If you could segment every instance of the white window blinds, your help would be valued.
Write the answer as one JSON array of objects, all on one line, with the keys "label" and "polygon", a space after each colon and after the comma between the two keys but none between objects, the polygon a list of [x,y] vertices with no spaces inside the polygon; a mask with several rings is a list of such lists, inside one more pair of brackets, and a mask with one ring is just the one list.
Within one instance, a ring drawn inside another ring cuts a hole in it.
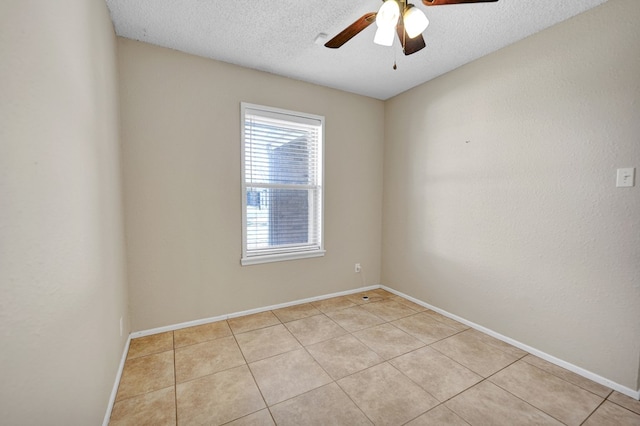
[{"label": "white window blinds", "polygon": [[242,147],[243,246],[242,265],[323,255],[322,226],[323,198],[323,171],[322,158],[324,117],[316,116],[243,103],[241,107],[243,124],[242,133]]}]

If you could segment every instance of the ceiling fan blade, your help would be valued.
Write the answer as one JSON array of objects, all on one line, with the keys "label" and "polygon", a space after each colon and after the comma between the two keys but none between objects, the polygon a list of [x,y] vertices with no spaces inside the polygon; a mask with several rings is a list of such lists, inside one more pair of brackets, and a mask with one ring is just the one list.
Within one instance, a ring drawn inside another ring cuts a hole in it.
[{"label": "ceiling fan blade", "polygon": [[331,48],[339,48],[356,35],[362,31],[375,21],[376,13],[372,12],[364,15],[343,30],[325,44],[326,47]]},{"label": "ceiling fan blade", "polygon": [[402,46],[404,54],[407,56],[412,54],[422,49],[426,46],[423,36],[420,34],[412,39],[409,37],[404,28],[402,17],[398,21],[396,29],[398,37]]},{"label": "ceiling fan blade", "polygon": [[421,0],[425,6],[434,6],[445,5],[456,4],[475,3],[496,2],[499,0]]},{"label": "ceiling fan blade", "polygon": [[410,55],[424,48],[426,45],[422,34],[421,34],[412,39],[407,37],[405,43],[403,50],[405,55]]}]

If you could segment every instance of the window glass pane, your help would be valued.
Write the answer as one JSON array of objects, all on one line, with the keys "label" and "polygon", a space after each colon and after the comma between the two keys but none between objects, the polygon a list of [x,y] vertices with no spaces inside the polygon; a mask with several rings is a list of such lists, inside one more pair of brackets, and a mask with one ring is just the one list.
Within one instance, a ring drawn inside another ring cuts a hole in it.
[{"label": "window glass pane", "polygon": [[245,229],[243,229],[243,260],[248,257],[322,250],[322,145],[322,120],[311,116],[296,116],[271,109],[260,110],[253,106],[243,108],[244,125],[243,136],[244,145],[243,150],[243,186],[244,196],[243,209]]},{"label": "window glass pane", "polygon": [[309,238],[309,196],[310,190],[285,189],[269,188],[247,188],[247,201],[251,198],[252,203],[247,202],[247,241],[250,249],[266,248],[272,246],[299,244],[308,244],[313,241]]},{"label": "window glass pane", "polygon": [[273,183],[302,184],[312,183],[310,180],[308,149],[306,138],[303,136],[276,147],[271,151],[271,155],[269,163],[269,181]]}]

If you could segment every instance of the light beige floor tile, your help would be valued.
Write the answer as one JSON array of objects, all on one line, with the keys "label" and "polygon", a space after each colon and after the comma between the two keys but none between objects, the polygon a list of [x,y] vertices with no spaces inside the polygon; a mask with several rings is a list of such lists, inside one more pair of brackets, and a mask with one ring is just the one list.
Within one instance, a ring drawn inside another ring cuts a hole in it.
[{"label": "light beige floor tile", "polygon": [[612,391],[610,388],[590,380],[577,374],[544,360],[536,356],[530,354],[521,359],[530,364],[569,382],[581,387],[601,397],[606,398]]},{"label": "light beige floor tile", "polygon": [[218,339],[175,349],[176,379],[178,383],[180,383],[200,377],[243,365],[245,361],[239,348],[233,336]]},{"label": "light beige floor tile", "polygon": [[176,388],[178,425],[219,425],[245,416],[265,408],[265,404],[259,391],[247,366],[241,366],[179,384]]},{"label": "light beige floor tile", "polygon": [[428,310],[428,308],[406,299],[400,296],[395,295],[391,297],[388,299],[407,306],[408,307],[418,312],[420,312]]},{"label": "light beige floor tile", "polygon": [[452,327],[434,319],[430,316],[423,313],[418,313],[392,322],[392,324],[425,343],[430,344],[460,332]]},{"label": "light beige floor tile", "polygon": [[564,423],[570,425],[580,425],[604,399],[525,362],[519,361],[494,375],[489,380],[504,389]]},{"label": "light beige floor tile", "polygon": [[416,311],[404,305],[389,299],[387,299],[377,302],[363,305],[362,308],[386,321],[391,321],[412,315],[416,313]]},{"label": "light beige floor tile", "polygon": [[127,355],[127,359],[131,359],[152,354],[173,350],[173,332],[166,332],[138,338],[136,338],[131,340]]},{"label": "light beige floor tile", "polygon": [[356,306],[353,302],[350,301],[348,297],[340,296],[342,297],[338,297],[327,299],[312,302],[312,305],[324,313]]},{"label": "light beige floor tile", "polygon": [[387,360],[424,346],[423,342],[388,323],[387,323],[353,333],[353,335],[385,360]]},{"label": "light beige floor tile", "polygon": [[333,380],[321,367],[304,349],[294,351],[285,353],[249,364],[256,381],[269,406],[301,394],[329,383]]},{"label": "light beige floor tile", "polygon": [[436,349],[459,363],[484,377],[488,377],[517,360],[517,358],[482,342],[472,336],[466,335],[462,333],[437,342],[430,346]]},{"label": "light beige floor tile", "polygon": [[[279,424],[405,424],[410,426],[429,425],[472,425],[581,424],[588,426],[640,425],[640,402],[619,393],[382,289],[378,289],[325,300],[139,338],[131,341],[109,425],[174,425],[209,424],[275,426],[274,418],[264,402],[269,402]],[[480,376],[490,377],[479,384]],[[363,293],[370,298],[362,301]]]},{"label": "light beige floor tile", "polygon": [[217,339],[222,337],[226,337],[232,334],[230,329],[226,321],[225,320],[182,329],[174,331],[175,348]]},{"label": "light beige floor tile", "polygon": [[270,413],[268,409],[264,409],[259,411],[226,424],[224,426],[275,426],[275,424]]},{"label": "light beige floor tile", "polygon": [[486,381],[477,385],[446,402],[445,406],[472,425],[510,426],[519,425],[563,425],[550,416],[495,385]]},{"label": "light beige floor tile", "polygon": [[352,332],[384,323],[385,321],[358,306],[350,308],[329,312],[325,314],[332,319],[347,331]]},{"label": "light beige floor tile", "polygon": [[344,392],[334,382],[324,386],[271,407],[271,411],[278,426],[297,426],[301,425],[310,426],[341,425],[373,425],[362,412]]},{"label": "light beige floor tile", "polygon": [[368,291],[370,297],[372,294],[379,297],[386,298],[391,298],[395,296],[397,296],[396,295],[381,288],[380,288]]},{"label": "light beige floor tile", "polygon": [[484,343],[494,347],[504,352],[517,358],[521,358],[527,355],[527,352],[507,343],[486,334],[477,330],[471,328],[463,332],[476,338]]},{"label": "light beige floor tile", "polygon": [[176,425],[175,391],[174,386],[147,393],[117,402],[114,404],[109,424],[111,426],[147,426]]},{"label": "light beige floor tile", "polygon": [[138,395],[168,387],[174,385],[174,354],[172,350],[164,352],[127,360],[124,367],[117,394],[116,401],[118,401]]},{"label": "light beige floor tile", "polygon": [[408,426],[444,426],[442,425],[451,426],[469,426],[469,424],[460,417],[443,405],[441,405],[434,408],[405,425]]},{"label": "light beige floor tile", "polygon": [[334,380],[336,380],[375,365],[383,361],[380,357],[357,339],[350,335],[346,335],[308,346],[307,349],[314,358]]},{"label": "light beige floor tile", "polygon": [[321,312],[310,303],[306,303],[304,304],[296,305],[272,311],[283,323],[292,321],[320,314]]},{"label": "light beige floor tile", "polygon": [[348,300],[357,305],[361,305],[384,300],[384,298],[371,292],[365,291],[363,292],[357,293],[345,296]]},{"label": "light beige floor tile", "polygon": [[423,314],[428,315],[434,319],[443,323],[459,331],[463,331],[471,328],[457,321],[447,317],[432,310],[426,310]]},{"label": "light beige floor tile", "polygon": [[331,319],[324,315],[318,315],[286,323],[285,325],[290,332],[305,346],[327,340],[347,333],[346,331]]},{"label": "light beige floor tile", "polygon": [[606,401],[584,422],[584,426],[636,426],[640,425],[640,415],[610,402]]},{"label": "light beige floor tile", "polygon": [[273,326],[264,328],[236,335],[236,338],[241,350],[244,355],[247,362],[252,362],[293,350],[298,349],[302,347],[291,333],[287,329],[284,325],[280,324]]},{"label": "light beige floor tile", "polygon": [[616,391],[614,391],[608,398],[610,401],[628,409],[640,415],[640,401],[637,400],[622,394]]},{"label": "light beige floor tile", "polygon": [[238,317],[227,320],[230,327],[234,334],[237,334],[257,329],[279,324],[280,320],[270,311]]},{"label": "light beige floor tile", "polygon": [[386,362],[344,378],[338,381],[339,386],[343,389],[375,425],[401,425],[415,418],[438,404],[438,401],[389,364]]},{"label": "light beige floor tile", "polygon": [[445,401],[481,381],[482,377],[433,349],[426,347],[408,353],[389,361],[394,366],[416,383],[440,401]]}]

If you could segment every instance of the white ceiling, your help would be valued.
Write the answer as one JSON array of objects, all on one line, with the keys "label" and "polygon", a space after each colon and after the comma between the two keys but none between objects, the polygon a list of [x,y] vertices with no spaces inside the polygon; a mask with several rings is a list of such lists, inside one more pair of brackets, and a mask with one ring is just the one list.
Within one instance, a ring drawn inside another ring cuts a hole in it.
[{"label": "white ceiling", "polygon": [[[430,24],[424,34],[427,47],[411,56],[404,56],[397,40],[392,48],[373,44],[375,23],[338,49],[328,49],[322,44],[367,12],[376,11],[382,3],[378,0],[106,0],[118,35],[124,37],[174,49],[184,52],[384,100],[598,5],[607,0],[500,0],[495,3],[464,4],[427,7],[419,0],[414,2],[429,18]],[[321,32],[329,37],[320,43],[313,42]],[[397,69],[393,70],[393,62],[397,61]]]}]

